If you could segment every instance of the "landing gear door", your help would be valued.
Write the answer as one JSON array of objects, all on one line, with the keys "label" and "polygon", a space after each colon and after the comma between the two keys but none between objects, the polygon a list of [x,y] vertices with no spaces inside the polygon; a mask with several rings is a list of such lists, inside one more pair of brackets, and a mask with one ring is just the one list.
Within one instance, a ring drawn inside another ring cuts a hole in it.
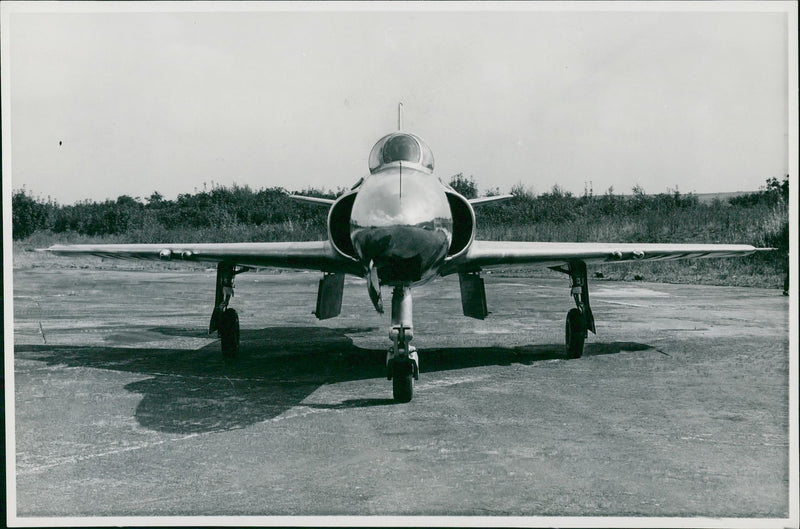
[{"label": "landing gear door", "polygon": [[322,320],[332,318],[338,316],[341,311],[345,274],[325,274],[319,283],[317,300],[315,314],[318,319]]},{"label": "landing gear door", "polygon": [[459,276],[461,295],[463,314],[468,317],[484,320],[488,314],[484,283],[484,279],[480,277],[478,273],[468,273],[460,272]]}]

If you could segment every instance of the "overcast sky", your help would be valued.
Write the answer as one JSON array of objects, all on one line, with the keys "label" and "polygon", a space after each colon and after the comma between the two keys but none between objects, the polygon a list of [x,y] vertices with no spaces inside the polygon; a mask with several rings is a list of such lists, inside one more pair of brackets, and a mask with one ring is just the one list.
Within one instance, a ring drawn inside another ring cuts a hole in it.
[{"label": "overcast sky", "polygon": [[425,139],[435,154],[437,175],[446,180],[458,171],[475,177],[481,191],[498,186],[502,192],[519,183],[540,193],[557,184],[577,194],[591,181],[596,194],[610,187],[627,194],[637,184],[653,194],[671,187],[699,193],[758,189],[767,178],[788,173],[787,13],[776,12],[684,12],[672,5],[670,12],[572,11],[422,11],[289,12],[191,12],[191,5],[181,7],[185,12],[57,13],[58,4],[36,13],[11,12],[9,39],[10,134],[2,152],[11,154],[11,185],[65,203],[87,198],[100,200],[124,194],[146,197],[156,190],[170,198],[214,183],[289,188],[348,186],[368,172],[367,157],[374,142],[397,127],[396,107],[399,100],[405,105],[404,129]]}]

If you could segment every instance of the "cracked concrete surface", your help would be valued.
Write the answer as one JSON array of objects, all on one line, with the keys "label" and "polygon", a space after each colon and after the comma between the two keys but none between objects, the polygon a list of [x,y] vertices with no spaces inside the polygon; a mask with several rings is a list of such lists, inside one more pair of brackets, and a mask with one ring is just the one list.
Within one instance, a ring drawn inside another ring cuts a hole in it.
[{"label": "cracked concrete surface", "polygon": [[18,516],[327,515],[681,516],[778,518],[788,516],[788,300],[777,290],[593,281],[591,285],[598,335],[590,335],[584,357],[567,361],[562,352],[564,315],[572,307],[565,278],[507,279],[492,273],[486,280],[490,317],[481,322],[461,316],[458,279],[447,278],[414,290],[415,344],[420,350],[421,375],[411,404],[394,405],[383,368],[390,319],[372,311],[363,281],[348,279],[341,317],[319,323],[313,316],[318,273],[241,274],[233,302],[242,320],[242,351],[235,362],[223,363],[216,338],[205,335],[213,297],[214,272],[180,272],[19,269],[14,271],[16,451],[16,506]]}]

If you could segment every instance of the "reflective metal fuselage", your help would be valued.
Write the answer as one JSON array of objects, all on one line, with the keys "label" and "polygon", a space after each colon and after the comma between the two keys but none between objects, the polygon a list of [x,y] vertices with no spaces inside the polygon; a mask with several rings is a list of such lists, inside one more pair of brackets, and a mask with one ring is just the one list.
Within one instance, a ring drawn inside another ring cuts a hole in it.
[{"label": "reflective metal fuselage", "polygon": [[350,234],[354,249],[359,259],[365,267],[375,266],[382,284],[395,285],[408,285],[424,283],[435,277],[447,254],[452,239],[453,223],[450,209],[443,185],[431,172],[407,166],[401,162],[395,162],[365,178],[359,187],[353,206],[350,219]]}]

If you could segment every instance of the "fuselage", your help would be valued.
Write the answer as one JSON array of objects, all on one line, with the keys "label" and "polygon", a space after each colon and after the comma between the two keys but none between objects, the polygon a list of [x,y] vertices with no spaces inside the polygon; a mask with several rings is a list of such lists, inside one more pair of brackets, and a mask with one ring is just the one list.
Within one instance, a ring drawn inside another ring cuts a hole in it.
[{"label": "fuselage", "polygon": [[362,179],[353,190],[355,194],[349,216],[349,236],[354,256],[367,270],[375,268],[382,284],[393,285],[410,285],[423,283],[434,278],[448,254],[453,240],[453,217],[446,192],[448,188],[433,174],[433,158],[429,148],[416,136],[405,133],[394,133],[384,137],[375,145],[370,156],[370,174]]}]

